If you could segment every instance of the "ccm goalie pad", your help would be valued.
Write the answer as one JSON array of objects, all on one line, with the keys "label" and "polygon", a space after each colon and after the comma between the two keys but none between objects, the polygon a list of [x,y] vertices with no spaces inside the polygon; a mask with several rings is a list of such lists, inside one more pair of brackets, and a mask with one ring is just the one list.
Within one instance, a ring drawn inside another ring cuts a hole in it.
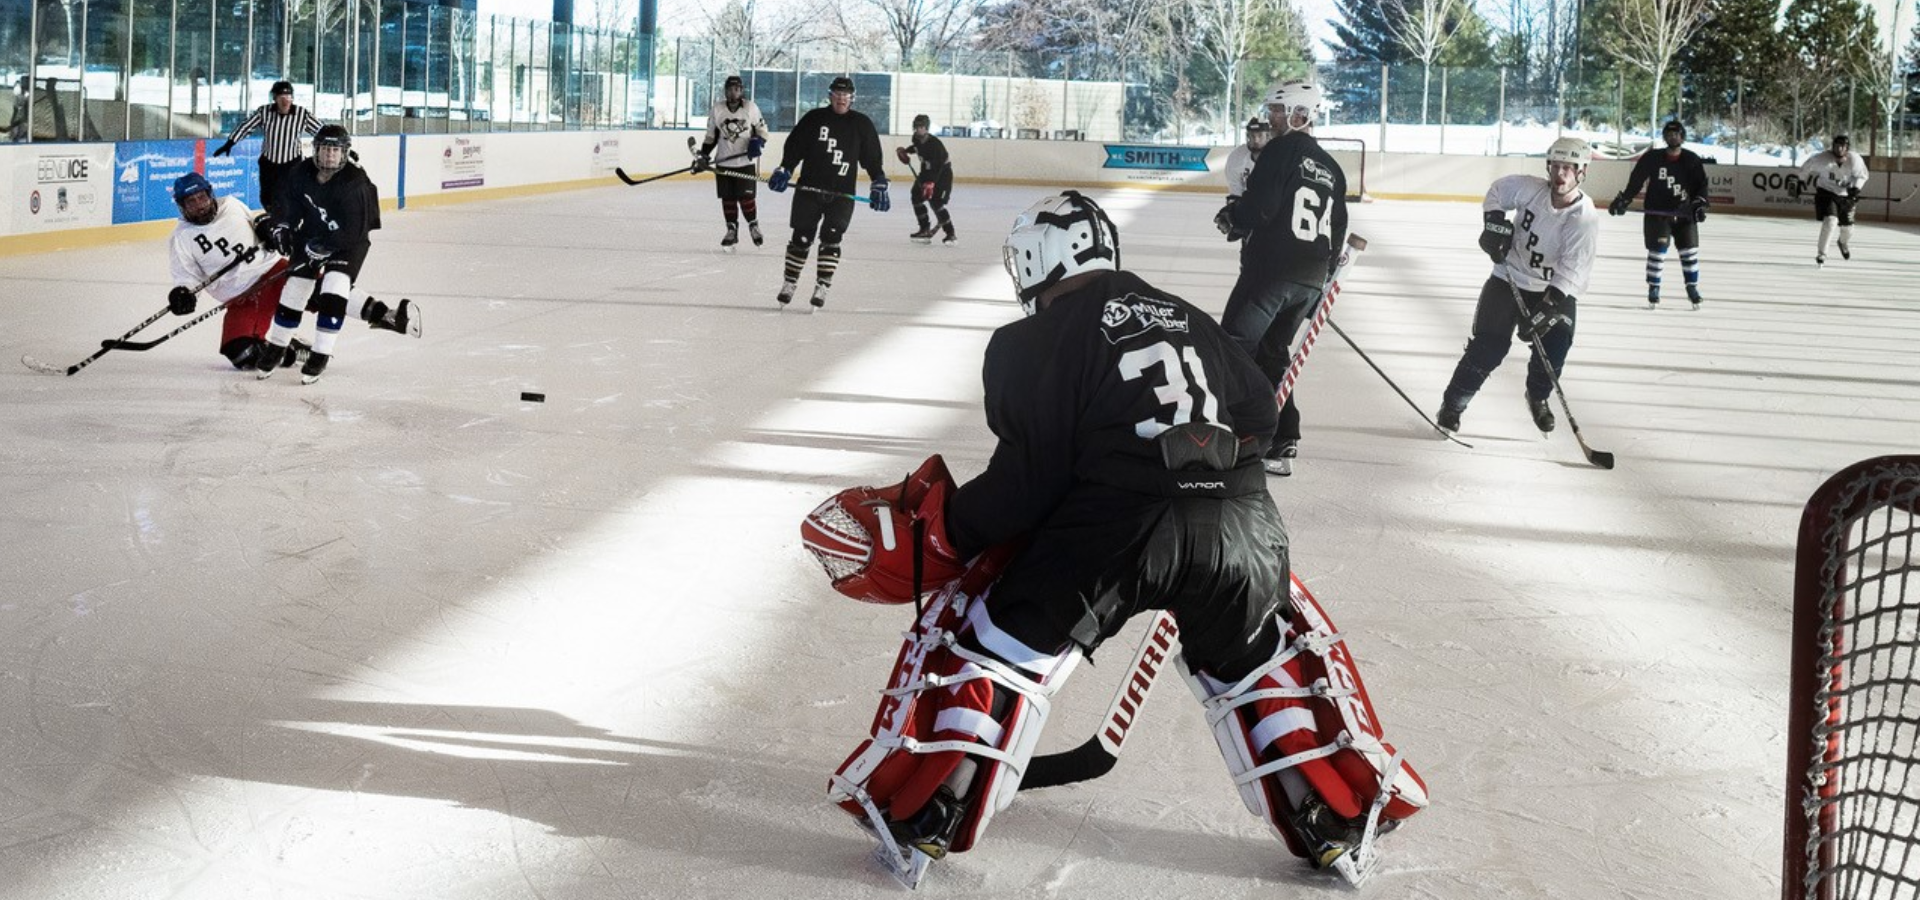
[{"label": "ccm goalie pad", "polygon": [[965,571],[946,537],[943,507],[956,486],[941,456],[935,454],[900,484],[880,488],[864,486],[845,489],[824,502],[801,522],[802,542],[823,566],[834,589],[853,599],[881,605],[916,602],[921,594],[937,590]]},{"label": "ccm goalie pad", "polygon": [[983,599],[1011,550],[1000,547],[982,554],[961,578],[933,598],[907,634],[871,727],[871,733],[829,779],[828,796],[880,842],[875,856],[904,886],[915,888],[932,860],[971,849],[995,813],[1011,804],[1045,725],[1053,693],[1064,683],[1082,657],[1075,646],[1053,655],[1026,647],[991,623]]},{"label": "ccm goalie pad", "polygon": [[1247,809],[1270,824],[1292,851],[1317,869],[1332,868],[1356,887],[1370,875],[1377,859],[1373,841],[1428,805],[1425,783],[1383,737],[1382,730],[1346,641],[1297,577],[1291,579],[1291,609],[1277,654],[1233,685],[1181,664],[1182,672],[1205,709],[1210,726]]}]

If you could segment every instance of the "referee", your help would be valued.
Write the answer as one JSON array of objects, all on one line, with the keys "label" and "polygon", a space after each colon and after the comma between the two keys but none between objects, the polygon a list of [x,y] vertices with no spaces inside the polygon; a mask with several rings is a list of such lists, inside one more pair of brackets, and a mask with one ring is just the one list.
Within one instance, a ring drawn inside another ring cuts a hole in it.
[{"label": "referee", "polygon": [[303,158],[301,137],[314,135],[321,127],[321,123],[307,110],[293,104],[293,86],[287,81],[278,81],[271,86],[272,103],[259,107],[239,125],[213,155],[222,156],[230,153],[235,143],[256,129],[263,130],[262,151],[258,161],[261,209],[274,210],[287,171]]}]

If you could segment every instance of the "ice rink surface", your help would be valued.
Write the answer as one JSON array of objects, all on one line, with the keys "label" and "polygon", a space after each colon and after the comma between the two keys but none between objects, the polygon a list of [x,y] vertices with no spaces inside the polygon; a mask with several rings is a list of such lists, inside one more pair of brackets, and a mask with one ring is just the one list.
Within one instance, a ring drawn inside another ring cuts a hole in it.
[{"label": "ice rink surface", "polygon": [[[1044,188],[958,186],[958,248],[910,244],[911,210],[856,213],[833,297],[819,316],[774,308],[791,195],[761,195],[769,245],[726,256],[710,183],[671,181],[389,213],[361,282],[381,299],[415,298],[426,316],[420,341],[350,323],[323,382],[235,373],[217,353],[217,322],[144,353],[114,352],[72,378],[31,373],[18,356],[67,365],[163,305],[169,284],[162,240],[0,259],[0,898],[467,900],[902,896],[852,821],[825,801],[826,777],[865,733],[909,614],[841,599],[798,543],[799,518],[840,486],[895,481],[934,451],[970,478],[992,449],[980,407],[980,356],[991,330],[1019,316],[998,258],[1004,229]],[[1563,383],[1588,441],[1620,459],[1613,472],[1588,467],[1565,426],[1544,441],[1528,421],[1518,346],[1465,416],[1466,449],[1440,440],[1335,334],[1324,332],[1297,391],[1306,427],[1295,477],[1269,481],[1292,534],[1294,566],[1349,638],[1388,734],[1429,782],[1434,805],[1382,842],[1382,870],[1360,893],[1390,898],[1754,898],[1777,893],[1792,547],[1802,502],[1829,473],[1864,457],[1920,449],[1920,325],[1914,229],[1862,224],[1850,260],[1813,268],[1814,221],[1713,216],[1703,227],[1704,310],[1687,311],[1671,256],[1664,308],[1645,309],[1639,216],[1603,219],[1601,258]],[[1172,673],[1162,679],[1114,773],[1097,782],[1024,794],[974,851],[937,863],[918,893],[929,897],[1214,898],[1353,895],[1297,861],[1240,804],[1191,695]],[[1333,317],[1430,415],[1467,335],[1473,299],[1487,272],[1474,204],[1379,202],[1353,206],[1354,230],[1372,240]],[[1211,227],[1212,194],[1098,192],[1121,221],[1125,267],[1217,314],[1238,271],[1234,250]],[[1143,623],[1137,622],[1080,669],[1060,698],[1042,750],[1073,746],[1093,733]]]}]

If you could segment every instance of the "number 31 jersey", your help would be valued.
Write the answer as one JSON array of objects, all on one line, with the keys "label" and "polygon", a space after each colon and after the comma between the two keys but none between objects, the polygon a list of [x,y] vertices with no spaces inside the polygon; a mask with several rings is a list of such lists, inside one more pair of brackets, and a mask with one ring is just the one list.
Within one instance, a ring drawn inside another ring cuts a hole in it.
[{"label": "number 31 jersey", "polygon": [[1238,452],[1241,467],[1258,465],[1278,418],[1270,384],[1251,359],[1210,316],[1185,301],[1155,289],[1130,272],[1110,272],[1058,298],[1037,314],[999,328],[988,343],[984,368],[986,417],[998,442],[985,471],[958,489],[947,509],[948,529],[957,546],[971,552],[1026,534],[1040,526],[1077,485],[1124,485],[1136,471],[1147,480],[1166,470],[1156,438],[1167,430],[1189,422],[1216,423],[1247,439]]}]

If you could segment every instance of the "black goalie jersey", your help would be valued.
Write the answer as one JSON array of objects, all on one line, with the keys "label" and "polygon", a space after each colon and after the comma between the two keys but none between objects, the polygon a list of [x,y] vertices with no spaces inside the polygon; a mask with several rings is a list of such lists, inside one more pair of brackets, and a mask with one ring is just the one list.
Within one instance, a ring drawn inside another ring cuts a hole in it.
[{"label": "black goalie jersey", "polygon": [[1138,490],[1141,508],[1164,501],[1151,488],[1169,475],[1157,438],[1172,427],[1191,422],[1223,424],[1239,437],[1238,464],[1221,479],[1241,484],[1240,472],[1251,471],[1253,489],[1265,492],[1259,460],[1273,431],[1277,415],[1270,382],[1212,318],[1180,298],[1158,291],[1130,272],[1110,272],[1058,298],[1038,314],[998,328],[987,347],[984,370],[986,416],[998,443],[986,471],[959,488],[946,511],[949,533],[959,548],[970,553],[1034,531],[1077,489],[1126,494]]}]

